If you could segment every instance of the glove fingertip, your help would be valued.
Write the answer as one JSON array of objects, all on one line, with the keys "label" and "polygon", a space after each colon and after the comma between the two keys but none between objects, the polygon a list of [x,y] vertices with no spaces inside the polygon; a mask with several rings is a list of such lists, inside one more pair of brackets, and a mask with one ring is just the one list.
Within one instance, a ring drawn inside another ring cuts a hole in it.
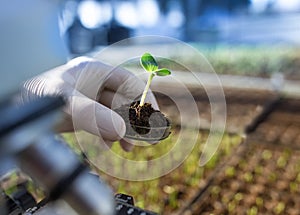
[{"label": "glove fingertip", "polygon": [[125,122],[122,117],[118,114],[116,112],[112,111],[112,120],[114,125],[114,129],[116,132],[116,136],[118,137],[113,139],[122,139],[125,135],[126,131],[126,127]]}]

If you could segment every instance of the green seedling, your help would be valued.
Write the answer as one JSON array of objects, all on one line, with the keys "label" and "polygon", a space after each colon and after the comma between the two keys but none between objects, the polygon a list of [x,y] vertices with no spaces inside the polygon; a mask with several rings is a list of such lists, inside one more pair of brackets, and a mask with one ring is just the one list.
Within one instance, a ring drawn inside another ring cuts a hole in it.
[{"label": "green seedling", "polygon": [[159,68],[157,63],[154,57],[150,54],[148,53],[144,53],[140,60],[141,65],[144,69],[145,71],[150,73],[149,77],[148,78],[147,83],[143,92],[139,105],[142,106],[144,105],[147,93],[150,87],[150,85],[154,76],[167,76],[171,74],[171,73],[168,69],[164,68]]}]

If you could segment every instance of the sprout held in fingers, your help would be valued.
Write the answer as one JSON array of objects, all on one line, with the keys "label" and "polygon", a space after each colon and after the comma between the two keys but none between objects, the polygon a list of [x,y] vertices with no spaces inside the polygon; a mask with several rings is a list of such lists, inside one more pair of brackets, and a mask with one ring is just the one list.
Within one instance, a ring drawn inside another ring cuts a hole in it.
[{"label": "sprout held in fingers", "polygon": [[141,98],[140,103],[139,105],[142,106],[144,105],[146,96],[153,78],[155,75],[160,76],[167,76],[171,74],[171,73],[168,69],[164,68],[159,69],[158,65],[155,59],[151,54],[147,53],[144,53],[140,60],[141,65],[144,69],[146,71],[150,73],[149,77]]}]

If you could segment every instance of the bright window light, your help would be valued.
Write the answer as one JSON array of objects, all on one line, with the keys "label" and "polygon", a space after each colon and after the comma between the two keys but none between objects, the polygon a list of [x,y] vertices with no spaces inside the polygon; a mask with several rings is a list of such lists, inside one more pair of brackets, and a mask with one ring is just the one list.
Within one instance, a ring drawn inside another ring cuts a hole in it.
[{"label": "bright window light", "polygon": [[178,28],[182,26],[184,24],[185,20],[185,18],[182,12],[178,10],[171,10],[167,15],[167,21],[170,26],[174,28]]},{"label": "bright window light", "polygon": [[141,26],[148,27],[152,27],[156,25],[158,21],[160,14],[159,8],[156,1],[154,0],[139,0],[135,3],[136,2],[124,1],[120,1],[116,6],[116,20],[121,24],[128,27],[135,28]]},{"label": "bright window light", "polygon": [[86,1],[81,1],[78,7],[78,12],[79,18],[84,27],[91,29],[97,28],[104,24],[108,23],[112,18],[112,10],[111,5],[107,2],[102,2],[102,3],[92,0],[84,0]]},{"label": "bright window light", "polygon": [[63,35],[67,29],[72,25],[75,19],[76,15],[76,11],[78,3],[77,2],[73,0],[68,0],[70,1],[66,1],[66,2],[63,9],[59,22],[60,30]]},{"label": "bright window light", "polygon": [[268,0],[252,0],[251,3],[251,10],[254,12],[259,13],[264,11],[269,3],[271,3],[272,9],[276,10],[274,11],[287,12],[292,12],[299,11],[300,7],[300,0],[274,0],[276,1]]},{"label": "bright window light", "polygon": [[160,13],[158,5],[156,1],[154,0],[139,0],[137,3],[138,8],[138,12],[140,23],[145,27],[154,27],[157,23],[159,19]]},{"label": "bright window light", "polygon": [[135,5],[131,2],[118,2],[118,4],[116,6],[116,12],[115,17],[118,22],[123,25],[129,27],[133,28],[138,27],[139,23],[139,19],[140,20],[137,13],[137,9]]},{"label": "bright window light", "polygon": [[299,11],[300,7],[300,0],[279,0],[275,1],[274,5],[274,9],[278,11],[285,12],[294,12]]}]

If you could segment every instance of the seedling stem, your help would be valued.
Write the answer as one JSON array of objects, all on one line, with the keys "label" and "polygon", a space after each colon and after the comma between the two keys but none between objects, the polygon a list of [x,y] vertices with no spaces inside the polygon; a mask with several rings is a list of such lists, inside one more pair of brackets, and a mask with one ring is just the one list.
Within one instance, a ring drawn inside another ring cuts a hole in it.
[{"label": "seedling stem", "polygon": [[166,76],[171,74],[171,72],[167,69],[165,68],[159,69],[156,61],[152,55],[148,53],[146,53],[141,57],[140,61],[141,65],[144,69],[146,71],[150,73],[145,87],[141,98],[139,106],[141,106],[142,107],[145,103],[146,96],[151,84],[152,80],[155,75],[160,76]]},{"label": "seedling stem", "polygon": [[147,93],[150,87],[152,80],[155,75],[154,73],[151,73],[148,78],[147,83],[145,87],[141,98],[140,103],[139,105],[142,106],[144,105]]}]

